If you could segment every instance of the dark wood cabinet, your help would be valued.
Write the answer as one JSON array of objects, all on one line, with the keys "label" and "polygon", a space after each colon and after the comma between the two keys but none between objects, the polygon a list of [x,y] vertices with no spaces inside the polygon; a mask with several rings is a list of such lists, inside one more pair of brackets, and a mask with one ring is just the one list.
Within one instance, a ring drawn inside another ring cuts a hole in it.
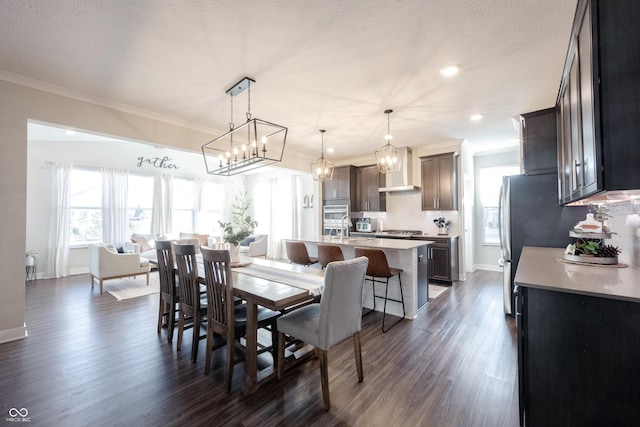
[{"label": "dark wood cabinet", "polygon": [[459,280],[458,243],[458,236],[444,237],[418,236],[420,237],[411,237],[414,239],[434,241],[435,242],[428,246],[427,254],[428,276],[429,281],[444,282],[451,284],[455,281]]},{"label": "dark wood cabinet", "polygon": [[323,182],[323,197],[325,204],[333,205],[338,204],[349,205],[350,212],[356,210],[357,184],[357,167],[349,165],[348,166],[335,167],[332,180]]},{"label": "dark wood cabinet", "polygon": [[386,211],[386,193],[380,193],[378,189],[385,185],[385,175],[379,172],[377,165],[370,165],[358,167],[357,172],[357,191],[358,195],[357,200],[357,211]]},{"label": "dark wood cabinet", "polygon": [[517,291],[518,365],[520,403],[520,425],[525,426],[636,426],[640,417],[640,327],[640,303],[520,286]]},{"label": "dark wood cabinet", "polygon": [[528,175],[543,174],[556,172],[558,167],[557,158],[557,141],[556,108],[549,108],[547,109],[528,113],[520,115],[521,146],[523,166],[523,174]]},{"label": "dark wood cabinet", "polygon": [[569,47],[557,101],[559,202],[564,203],[573,202],[600,192],[640,189],[640,175],[637,170],[640,154],[634,142],[640,138],[640,123],[637,118],[640,114],[640,79],[640,57],[636,54],[640,49],[640,30],[637,25],[640,14],[640,2],[632,0],[602,1],[596,0],[579,0],[572,30]]},{"label": "dark wood cabinet", "polygon": [[422,210],[458,210],[458,195],[457,189],[458,183],[457,160],[457,153],[447,153],[438,155],[421,157],[421,180]]}]

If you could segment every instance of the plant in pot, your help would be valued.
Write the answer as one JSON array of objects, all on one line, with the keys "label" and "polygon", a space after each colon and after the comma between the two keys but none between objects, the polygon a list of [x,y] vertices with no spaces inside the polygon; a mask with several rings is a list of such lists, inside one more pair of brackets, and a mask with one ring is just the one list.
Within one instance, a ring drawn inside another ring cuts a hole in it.
[{"label": "plant in pot", "polygon": [[26,252],[25,265],[28,266],[33,266],[35,265],[35,261],[39,256],[38,252],[34,250],[30,250]]},{"label": "plant in pot", "polygon": [[438,234],[440,235],[444,235],[448,234],[448,230],[452,223],[450,220],[446,220],[446,218],[442,217],[440,217],[433,220],[436,225],[438,228]]},{"label": "plant in pot", "polygon": [[235,201],[232,206],[231,214],[232,218],[232,222],[226,222],[218,221],[223,233],[222,240],[230,245],[231,256],[232,262],[238,262],[238,251],[240,242],[254,233],[254,231],[258,224],[248,213],[251,205],[251,200],[247,198],[245,191],[235,196]]}]

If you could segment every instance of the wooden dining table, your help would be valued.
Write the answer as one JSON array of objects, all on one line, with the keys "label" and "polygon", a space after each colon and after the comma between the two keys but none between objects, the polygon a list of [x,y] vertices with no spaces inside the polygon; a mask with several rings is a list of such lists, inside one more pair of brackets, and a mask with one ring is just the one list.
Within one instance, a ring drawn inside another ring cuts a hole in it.
[{"label": "wooden dining table", "polygon": [[[253,258],[241,258],[241,262],[238,268],[232,268],[234,292],[235,296],[244,300],[247,306],[247,314],[245,368],[245,378],[242,390],[243,394],[248,395],[259,389],[260,384],[275,377],[276,373],[275,366],[277,362],[274,357],[272,370],[259,378],[258,371],[258,330],[257,309],[259,305],[275,311],[281,311],[287,308],[310,301],[322,292],[323,280],[323,274],[321,270],[278,262]],[[199,262],[199,280],[204,283],[204,273]],[[244,264],[253,265],[260,268],[245,268]]]}]

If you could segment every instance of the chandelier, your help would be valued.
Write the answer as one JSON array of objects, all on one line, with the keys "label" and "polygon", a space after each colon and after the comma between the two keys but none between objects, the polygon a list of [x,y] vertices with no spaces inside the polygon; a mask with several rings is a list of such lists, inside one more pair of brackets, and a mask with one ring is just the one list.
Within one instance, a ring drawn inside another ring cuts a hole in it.
[{"label": "chandelier", "polygon": [[389,115],[394,110],[388,109],[383,112],[387,114],[388,124],[387,134],[383,137],[387,140],[387,144],[375,152],[376,159],[378,168],[381,173],[391,173],[399,170],[400,164],[398,157],[397,148],[390,144],[392,137],[390,133],[389,119]]},{"label": "chandelier", "polygon": [[[228,132],[202,146],[206,169],[209,174],[228,176],[234,175],[282,161],[285,143],[288,129],[282,126],[252,117],[251,112],[251,86],[256,81],[248,77],[244,77],[225,92],[230,96],[230,119]],[[236,128],[233,122],[233,98],[248,89],[248,105],[246,115],[247,121]]]},{"label": "chandelier", "polygon": [[334,165],[324,159],[324,151],[323,147],[324,137],[325,130],[320,130],[322,138],[321,158],[310,164],[311,168],[312,175],[314,180],[323,182],[326,181],[331,181],[334,169]]}]

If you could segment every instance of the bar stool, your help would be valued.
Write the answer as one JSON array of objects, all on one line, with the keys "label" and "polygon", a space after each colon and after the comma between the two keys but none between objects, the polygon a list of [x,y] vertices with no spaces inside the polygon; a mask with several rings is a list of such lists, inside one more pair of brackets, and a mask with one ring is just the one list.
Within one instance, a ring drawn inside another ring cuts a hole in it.
[{"label": "bar stool", "polygon": [[318,260],[323,270],[327,265],[329,263],[335,261],[344,261],[344,256],[342,251],[340,247],[336,245],[324,244],[317,244],[318,256]]},{"label": "bar stool", "polygon": [[318,263],[318,258],[309,256],[306,246],[303,242],[295,241],[285,241],[287,257],[291,263],[303,265],[308,266],[313,264]]},{"label": "bar stool", "polygon": [[[369,260],[366,275],[366,279],[372,283],[373,289],[373,312],[375,309],[375,304],[376,298],[380,298],[384,299],[383,319],[382,326],[382,333],[386,332],[398,323],[403,320],[406,314],[402,287],[401,278],[402,269],[389,267],[386,255],[383,250],[379,249],[362,248],[357,247],[354,249],[355,257],[366,256]],[[385,322],[387,301],[392,301],[402,303],[403,311],[403,315],[399,320],[392,324],[389,328],[385,329]],[[400,300],[394,299],[388,297],[389,279],[397,275],[398,277],[401,298]],[[375,283],[382,283],[386,284],[386,288],[384,297],[376,295],[375,288]]]}]

